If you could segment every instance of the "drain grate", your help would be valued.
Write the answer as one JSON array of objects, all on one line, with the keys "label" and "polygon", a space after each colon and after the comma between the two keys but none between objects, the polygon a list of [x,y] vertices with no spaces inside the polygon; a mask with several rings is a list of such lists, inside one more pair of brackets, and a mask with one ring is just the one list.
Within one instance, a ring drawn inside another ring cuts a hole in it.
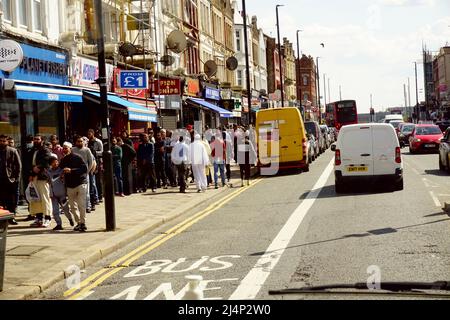
[{"label": "drain grate", "polygon": [[49,247],[44,246],[28,246],[24,245],[22,246],[18,246],[9,250],[6,252],[6,256],[17,256],[28,257],[41,251]]}]

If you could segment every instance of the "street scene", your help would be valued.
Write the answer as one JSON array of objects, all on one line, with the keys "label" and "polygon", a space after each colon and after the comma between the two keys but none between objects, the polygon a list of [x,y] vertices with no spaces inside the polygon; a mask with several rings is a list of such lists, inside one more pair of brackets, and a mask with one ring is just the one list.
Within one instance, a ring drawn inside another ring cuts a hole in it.
[{"label": "street scene", "polygon": [[[442,0],[428,2],[362,1],[352,6],[326,1],[314,5],[305,1],[156,0],[152,1],[94,0],[0,0],[0,300],[68,301],[171,300],[231,301],[221,309],[194,309],[187,304],[177,314],[210,317],[271,314],[270,301],[295,300],[438,300],[450,298],[450,4]],[[261,302],[252,309],[237,309],[233,301]],[[421,13],[425,21],[404,20]]]}]

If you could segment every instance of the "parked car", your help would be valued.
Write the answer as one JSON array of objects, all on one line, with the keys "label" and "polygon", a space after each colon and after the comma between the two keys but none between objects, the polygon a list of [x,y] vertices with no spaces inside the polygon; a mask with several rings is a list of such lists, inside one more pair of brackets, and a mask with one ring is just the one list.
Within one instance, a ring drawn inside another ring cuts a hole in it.
[{"label": "parked car", "polygon": [[400,144],[401,148],[403,148],[407,145],[409,145],[409,139],[411,135],[414,130],[415,126],[415,124],[411,123],[403,123],[398,127],[400,127],[400,131],[398,134]]},{"label": "parked car", "polygon": [[442,132],[445,132],[450,126],[450,120],[444,120],[440,121],[437,121],[435,124],[440,128]]},{"label": "parked car", "polygon": [[325,146],[326,151],[330,147],[332,143],[328,126],[326,125],[320,125],[320,128],[325,141]]},{"label": "parked car", "polygon": [[355,181],[367,180],[386,181],[395,190],[403,190],[403,165],[401,155],[401,151],[398,139],[394,129],[390,124],[360,124],[346,126],[341,129],[337,143],[332,145],[332,149],[335,153],[335,189],[337,193],[341,193],[345,191],[345,187]]},{"label": "parked car", "polygon": [[405,122],[402,120],[394,120],[389,122],[394,128],[395,129],[397,134],[398,134],[400,130],[399,126],[401,126],[399,125]]},{"label": "parked car", "polygon": [[311,163],[317,159],[318,155],[316,152],[318,149],[318,145],[316,140],[313,134],[307,134],[308,144],[308,155],[309,163]]},{"label": "parked car", "polygon": [[325,150],[325,141],[322,134],[321,135],[321,130],[319,126],[318,122],[314,121],[307,121],[309,122],[305,122],[305,128],[307,132],[308,133],[313,134],[317,142],[316,153],[318,155],[322,154]]},{"label": "parked car", "polygon": [[439,149],[439,167],[441,171],[445,171],[446,169],[450,174],[450,126],[446,131],[442,140],[441,141]]},{"label": "parked car", "polygon": [[443,136],[442,132],[438,126],[429,124],[419,124],[421,125],[416,125],[409,139],[409,143],[410,153],[414,154],[418,152],[438,152],[440,143]]}]

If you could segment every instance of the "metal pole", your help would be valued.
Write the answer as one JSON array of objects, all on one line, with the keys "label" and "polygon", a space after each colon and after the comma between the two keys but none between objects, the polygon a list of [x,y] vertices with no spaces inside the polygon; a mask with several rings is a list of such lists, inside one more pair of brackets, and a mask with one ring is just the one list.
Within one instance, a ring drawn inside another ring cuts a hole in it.
[{"label": "metal pole", "polygon": [[153,21],[154,27],[155,47],[156,62],[156,76],[158,83],[158,112],[158,117],[162,122],[161,111],[161,105],[160,84],[159,64],[158,39],[157,27],[156,18],[156,0],[154,0],[153,3]]},{"label": "metal pole", "polygon": [[301,67],[300,62],[301,58],[300,53],[300,49],[299,32],[301,32],[301,30],[297,30],[296,34],[297,36],[297,63],[298,63],[297,67],[298,81],[297,86],[298,90],[297,92],[299,96],[298,99],[300,102],[300,107],[302,111],[303,115],[304,113],[302,101],[302,93],[301,86],[302,82],[301,71]]},{"label": "metal pole", "polygon": [[242,0],[242,4],[243,10],[242,14],[243,16],[244,34],[244,38],[245,46],[244,44],[245,51],[246,73],[247,98],[248,102],[249,113],[249,124],[251,124],[251,102],[252,92],[250,74],[249,50],[248,44],[247,23],[246,3],[245,0]]},{"label": "metal pole", "polygon": [[340,97],[340,101],[342,101],[342,96],[341,85],[339,85],[339,91]]},{"label": "metal pole", "polygon": [[330,85],[330,78],[328,78],[328,100],[331,101]]},{"label": "metal pole", "polygon": [[416,107],[417,123],[419,123],[420,119],[420,110],[419,106],[418,89],[418,84],[417,67],[417,62],[414,62],[415,66],[415,75],[416,93]]},{"label": "metal pole", "polygon": [[324,74],[324,104],[326,107],[327,103],[327,95],[326,80],[326,74]]},{"label": "metal pole", "polygon": [[283,79],[282,60],[281,43],[280,36],[280,32],[279,17],[278,8],[284,5],[276,5],[276,14],[277,26],[278,42],[279,60],[280,74],[281,94],[282,108],[284,108],[284,86]]},{"label": "metal pole", "polygon": [[321,104],[320,81],[319,63],[319,57],[316,58],[317,64],[316,62],[317,72],[317,81],[318,95],[318,99],[319,117],[319,122],[320,124],[322,119],[321,110]]},{"label": "metal pole", "polygon": [[102,139],[104,143],[103,159],[104,169],[104,187],[105,207],[106,231],[115,231],[116,227],[115,214],[114,187],[112,154],[110,143],[110,133],[109,112],[107,90],[106,65],[105,56],[104,33],[102,20],[103,16],[102,9],[102,0],[95,0],[96,21],[97,27],[97,41],[98,53],[99,75],[98,83],[100,87],[100,107],[103,112],[102,127]]}]

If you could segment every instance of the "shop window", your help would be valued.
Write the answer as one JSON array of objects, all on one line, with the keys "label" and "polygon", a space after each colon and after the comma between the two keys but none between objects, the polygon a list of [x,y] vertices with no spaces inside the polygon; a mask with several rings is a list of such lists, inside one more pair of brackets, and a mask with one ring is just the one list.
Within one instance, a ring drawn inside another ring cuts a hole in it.
[{"label": "shop window", "polygon": [[38,133],[43,135],[47,137],[53,134],[59,135],[59,123],[58,119],[59,109],[62,108],[61,104],[57,102],[37,101],[38,127]]},{"label": "shop window", "polygon": [[10,136],[15,140],[16,144],[20,144],[20,118],[19,109],[17,101],[18,100],[6,98],[0,98],[0,133]]}]

